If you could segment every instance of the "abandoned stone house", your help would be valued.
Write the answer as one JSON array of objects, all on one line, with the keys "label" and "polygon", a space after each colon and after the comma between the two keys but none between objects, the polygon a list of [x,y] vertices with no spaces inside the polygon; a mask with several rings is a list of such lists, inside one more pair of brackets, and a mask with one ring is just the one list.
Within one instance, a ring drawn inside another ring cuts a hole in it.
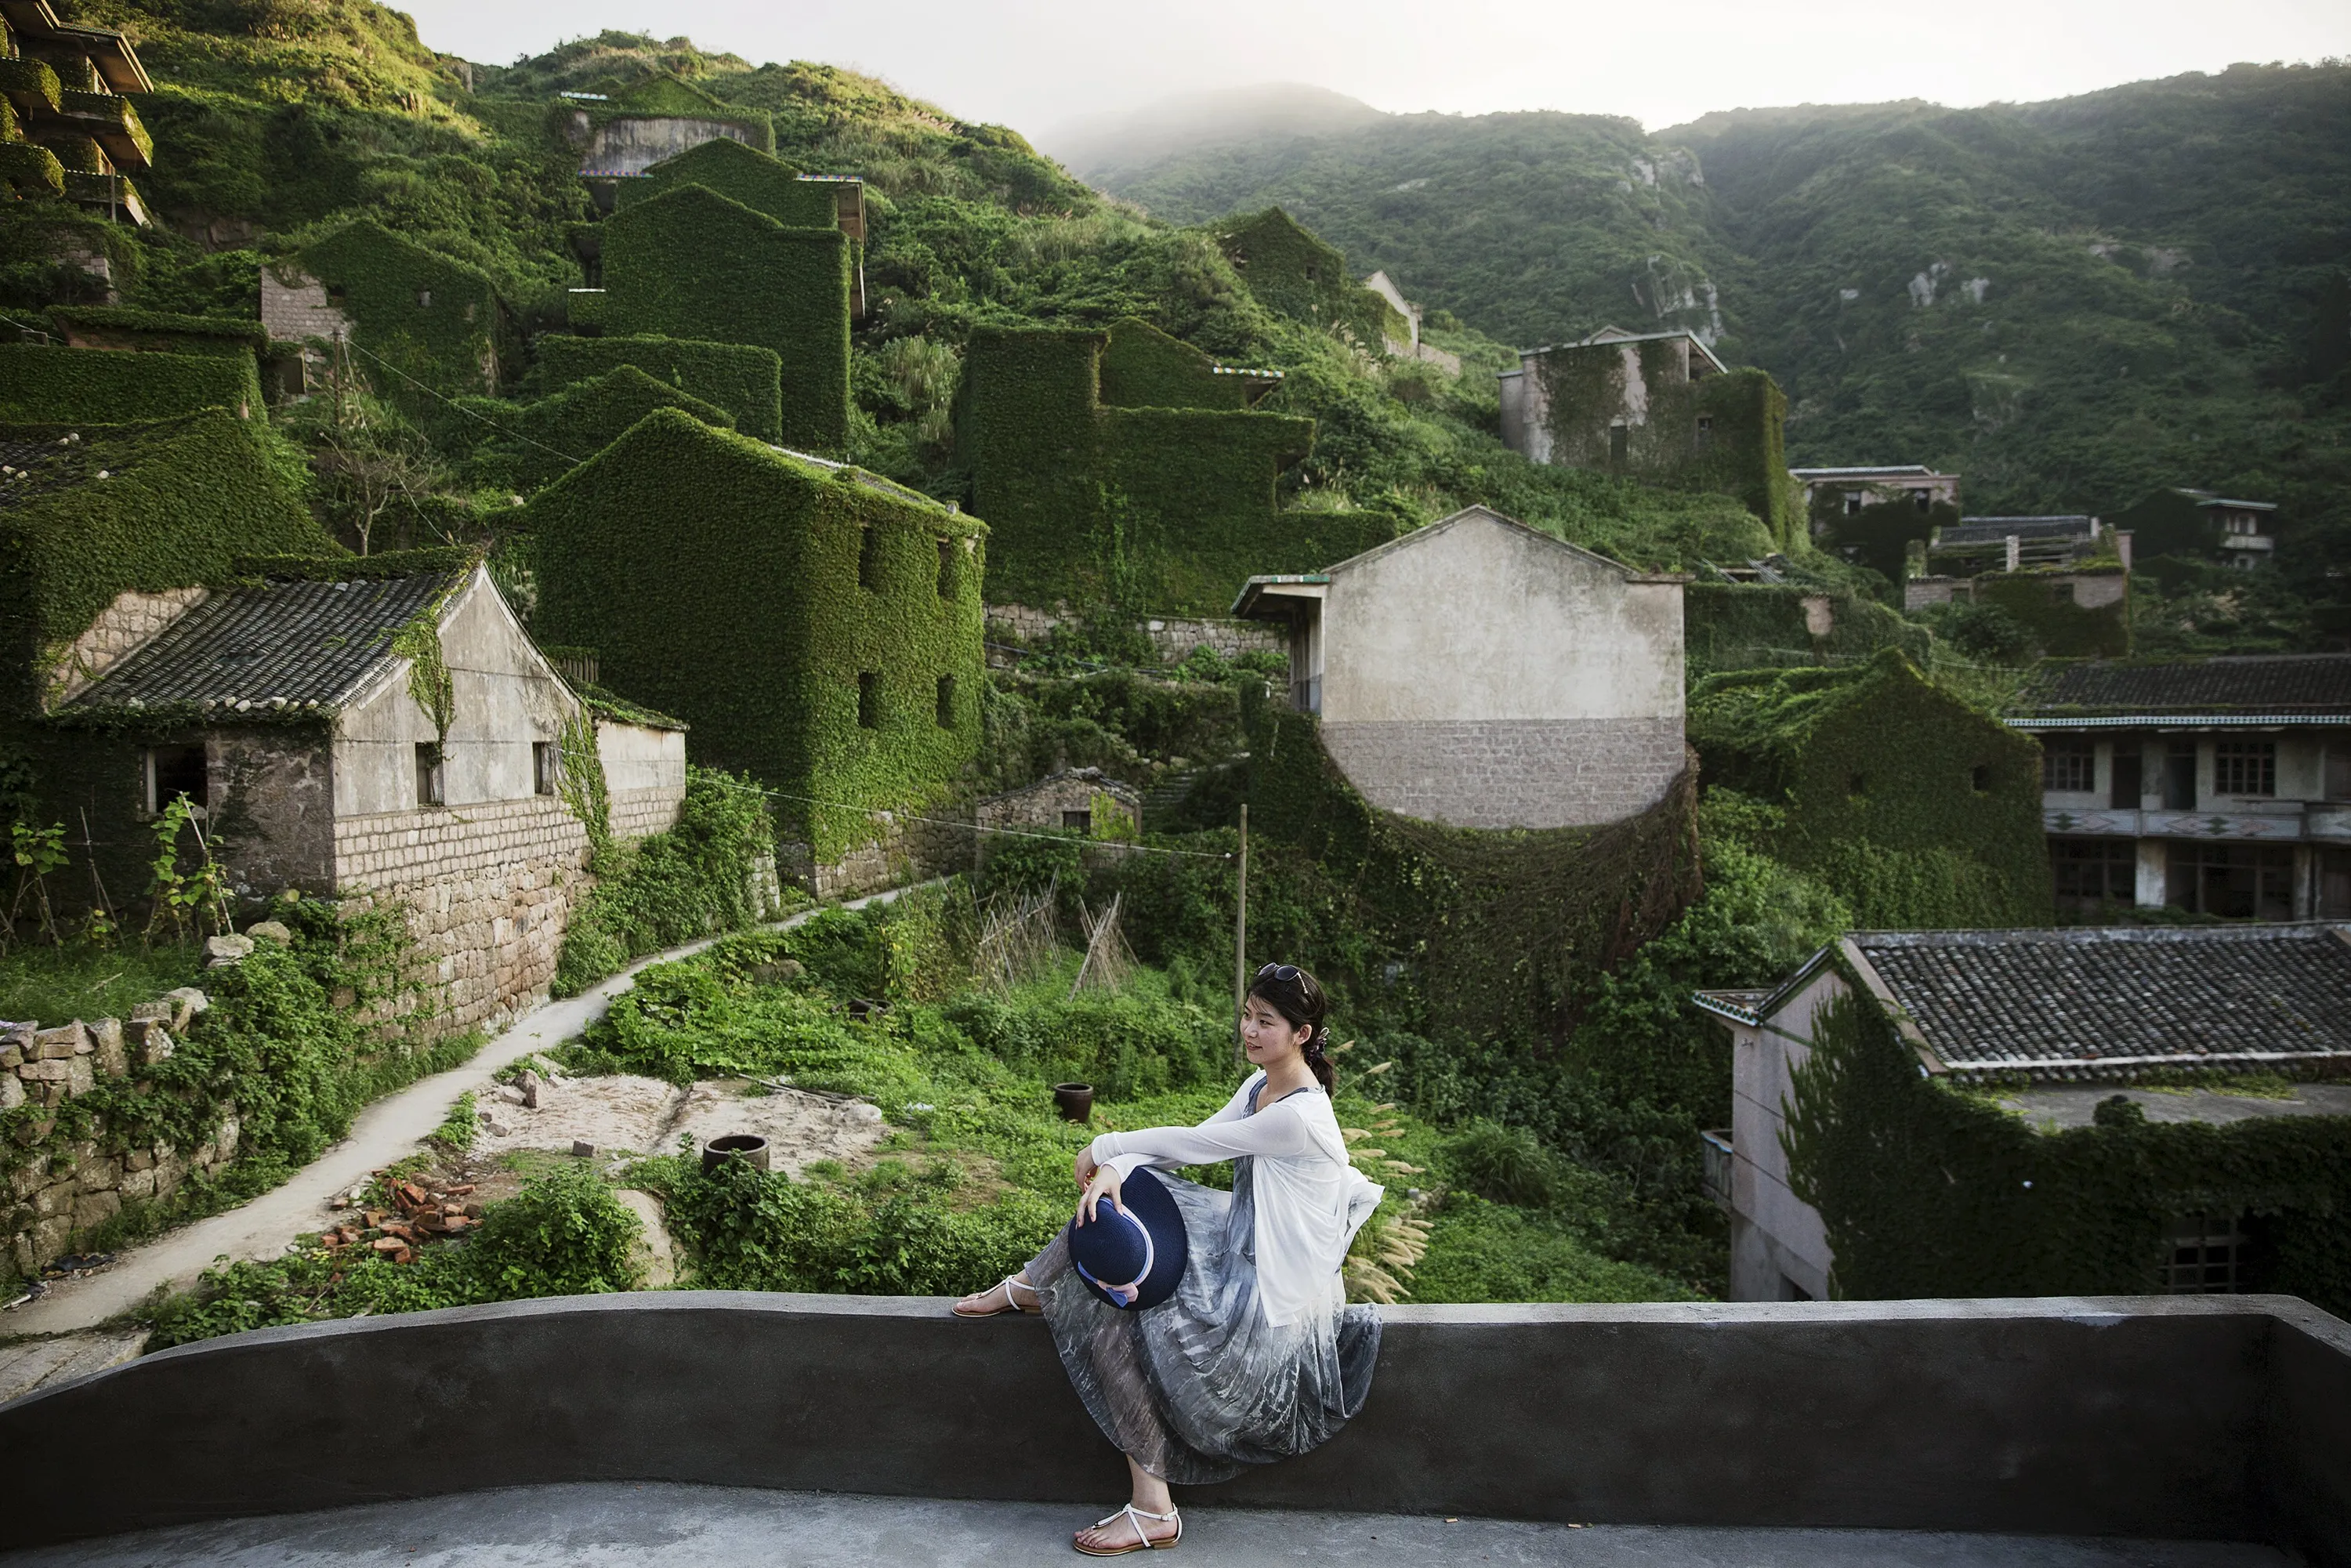
[{"label": "abandoned stone house", "polygon": [[1925,465],[1791,468],[1790,475],[1804,488],[1807,511],[1813,517],[1816,535],[1825,528],[1823,501],[1831,503],[1835,511],[1848,517],[1859,514],[1865,507],[1907,499],[1922,513],[1939,504],[1957,507],[1959,480],[1959,475],[1940,473]]},{"label": "abandoned stone house", "polygon": [[1142,797],[1134,788],[1092,767],[1060,770],[1022,787],[981,800],[974,807],[976,860],[983,865],[992,851],[1000,846],[1003,836],[989,830],[1070,833],[1100,840],[1134,840],[1141,831]]},{"label": "abandoned stone house", "polygon": [[[567,768],[604,768],[615,833],[657,832],[674,824],[684,792],[684,737],[679,727],[593,717],[538,652],[480,565],[457,561],[387,575],[357,559],[232,586],[122,593],[75,643],[57,668],[47,706],[75,758],[56,781],[56,808],[86,812],[93,835],[144,856],[154,820],[181,795],[201,810],[206,845],[241,897],[266,897],[284,889],[403,905],[413,941],[423,1009],[449,1031],[496,1023],[545,993],[590,852],[590,831],[566,796]],[[578,745],[592,726],[594,755]]]},{"label": "abandoned stone house", "polygon": [[1364,280],[1364,287],[1384,300],[1407,329],[1403,339],[1391,336],[1384,340],[1388,352],[1394,356],[1436,364],[1451,374],[1459,375],[1461,368],[1459,357],[1423,341],[1423,307],[1406,298],[1397,285],[1381,269]]},{"label": "abandoned stone house", "polygon": [[1785,543],[1793,526],[1783,455],[1784,398],[1767,373],[1756,369],[1729,370],[1700,337],[1687,329],[1637,335],[1612,326],[1571,344],[1520,350],[1519,370],[1498,372],[1501,433],[1505,444],[1539,463],[1594,469],[1683,487],[1718,490],[1736,496]]},{"label": "abandoned stone house", "polygon": [[[2231,1074],[2338,1075],[2351,1067],[2351,931],[2310,925],[1853,933],[1813,956],[1775,988],[1698,992],[1696,1005],[1728,1028],[1733,1041],[1733,1126],[1706,1134],[1709,1186],[1731,1220],[1730,1300],[1827,1300],[1840,1268],[1821,1211],[1798,1194],[1810,1184],[1792,1166],[1790,1121],[1799,1103],[1799,1074],[1821,1047],[1836,1005],[1858,1006],[1898,1039],[1928,1084],[1990,1095],[2026,1137],[2024,1160],[2044,1139],[2111,1121],[2117,1093],[2131,1104],[2123,1120],[2227,1126],[2260,1117],[2324,1117],[2338,1145],[2351,1141],[2351,1083],[2300,1082],[2288,1095],[2228,1093]],[[2189,1293],[2267,1288],[2249,1267],[2259,1220],[2223,1197],[2229,1180],[2218,1167],[2172,1172],[2177,1209],[2147,1235],[2158,1288]],[[1944,1194],[1980,1176],[1944,1145],[1924,1183],[1875,1195],[1876,1230],[1923,1257],[1958,1239],[1936,1222]],[[2029,1207],[2033,1182],[1996,1156],[1989,1178],[2003,1201]],[[2204,1088],[2155,1092],[2132,1087],[2145,1078],[2186,1071],[2206,1075]],[[2030,1207],[2016,1213],[2004,1245],[2020,1255],[2033,1246]],[[1923,1136],[1913,1124],[1899,1142]]]},{"label": "abandoned stone house", "polygon": [[1541,829],[1617,821],[1656,804],[1684,768],[1683,577],[1639,572],[1476,506],[1313,574],[1252,577],[1232,609],[1235,616],[1286,623],[1290,633],[1292,706],[1320,715],[1322,745],[1355,788],[1375,807],[1456,826]]},{"label": "abandoned stone house", "polygon": [[2021,694],[2006,723],[2040,739],[2043,754],[2043,815],[2060,908],[2083,916],[2136,906],[2265,920],[2351,918],[2351,654],[2216,658],[2167,663],[2068,662],[2044,666]]}]

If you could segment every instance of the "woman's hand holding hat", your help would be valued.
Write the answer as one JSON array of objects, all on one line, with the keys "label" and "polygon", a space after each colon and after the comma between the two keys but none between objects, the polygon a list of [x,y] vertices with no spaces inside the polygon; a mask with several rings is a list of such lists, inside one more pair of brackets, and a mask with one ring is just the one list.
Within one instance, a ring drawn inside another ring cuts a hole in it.
[{"label": "woman's hand holding hat", "polygon": [[1122,1184],[1120,1174],[1113,1165],[1097,1166],[1080,1201],[1074,1221],[1081,1227],[1095,1218],[1096,1204],[1106,1196],[1115,1207],[1123,1207],[1121,1200]]}]

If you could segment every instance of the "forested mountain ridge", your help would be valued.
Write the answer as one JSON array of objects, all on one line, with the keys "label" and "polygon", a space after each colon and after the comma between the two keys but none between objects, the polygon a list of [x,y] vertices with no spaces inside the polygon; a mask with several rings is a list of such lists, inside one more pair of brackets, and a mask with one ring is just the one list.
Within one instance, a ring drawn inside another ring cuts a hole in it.
[{"label": "forested mountain ridge", "polygon": [[1971,512],[2115,511],[2161,484],[2206,486],[2281,500],[2297,531],[2333,543],[2297,552],[2305,570],[2345,558],[2351,457],[2344,263],[2351,255],[2351,67],[2238,67],[2040,104],[1955,111],[1923,103],[1732,111],[1649,135],[1629,121],[1559,114],[1393,116],[1353,130],[1216,146],[1102,172],[1103,187],[1177,222],[1277,202],[1345,249],[1362,270],[1384,267],[1420,300],[1520,346],[1567,340],[1603,325],[1690,327],[1712,336],[1725,358],[1771,370],[1792,399],[1787,450],[1797,464],[1921,462],[1962,471]]}]

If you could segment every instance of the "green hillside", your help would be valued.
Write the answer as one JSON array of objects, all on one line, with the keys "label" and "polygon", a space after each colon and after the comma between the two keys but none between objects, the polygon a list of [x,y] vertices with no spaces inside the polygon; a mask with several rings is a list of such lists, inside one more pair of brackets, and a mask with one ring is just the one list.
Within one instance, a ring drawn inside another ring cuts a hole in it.
[{"label": "green hillside", "polygon": [[[2323,575],[2351,550],[2351,398],[2345,261],[2351,254],[2351,67],[2238,67],[2047,103],[1953,111],[1921,103],[1734,111],[1648,136],[1629,121],[1572,115],[1395,116],[1320,135],[1287,134],[1082,169],[1107,189],[1176,223],[1278,203],[1345,250],[1361,271],[1383,267],[1425,304],[1515,345],[1564,340],[1612,321],[1637,329],[1682,325],[1712,333],[1726,359],[1771,370],[1791,398],[1787,452],[1794,464],[1930,463],[1962,472],[1970,512],[2119,511],[2159,485],[2190,485],[2280,500],[2292,532],[2284,577],[2304,601],[2253,635],[2273,640],[2351,632],[2343,580]],[[2173,617],[2186,643],[2199,616],[2225,636],[2277,608],[2202,604]]]}]

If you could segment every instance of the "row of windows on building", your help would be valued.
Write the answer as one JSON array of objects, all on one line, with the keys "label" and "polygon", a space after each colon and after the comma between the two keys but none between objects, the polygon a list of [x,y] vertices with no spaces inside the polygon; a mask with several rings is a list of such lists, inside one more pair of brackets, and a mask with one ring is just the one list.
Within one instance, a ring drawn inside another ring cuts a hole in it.
[{"label": "row of windows on building", "polygon": [[[869,525],[861,528],[858,578],[860,588],[877,591],[883,587],[879,534],[875,527]],[[935,585],[937,595],[942,599],[954,599],[958,588],[956,541],[950,538],[940,538],[935,541],[937,559]]]},{"label": "row of windows on building", "polygon": [[[2164,905],[2188,913],[2222,917],[2282,921],[2295,918],[2295,851],[2292,845],[2172,840],[2164,842]],[[2053,837],[2048,841],[2058,907],[2081,914],[2095,914],[2103,908],[2127,908],[2137,903],[2138,841],[2126,838]],[[2319,918],[2351,917],[2351,849],[2314,847],[2314,915]]]},{"label": "row of windows on building", "polygon": [[[2252,799],[2274,798],[2277,792],[2276,742],[2241,739],[2214,742],[2212,793],[2216,796]],[[2096,789],[2095,744],[2086,740],[2058,740],[2043,746],[2044,789],[2050,791],[2091,792]],[[2194,810],[2197,805],[2199,745],[2193,738],[2168,742],[2161,758],[2158,785],[2163,810]],[[2144,789],[2142,752],[2135,746],[2116,746],[2110,765],[2109,797],[2114,809],[2139,808]],[[2329,746],[2325,761],[2323,789],[2326,799],[2351,799],[2351,747]]]},{"label": "row of windows on building", "polygon": [[[210,803],[207,750],[202,743],[152,747],[145,752],[143,764],[145,809],[151,816],[159,814],[173,801],[183,797],[193,807],[206,808]],[[416,743],[413,747],[415,803],[420,806],[443,807],[447,803],[445,760],[442,747],[435,743]],[[561,752],[557,742],[532,742],[534,794],[549,797],[558,793],[562,776]]]}]

